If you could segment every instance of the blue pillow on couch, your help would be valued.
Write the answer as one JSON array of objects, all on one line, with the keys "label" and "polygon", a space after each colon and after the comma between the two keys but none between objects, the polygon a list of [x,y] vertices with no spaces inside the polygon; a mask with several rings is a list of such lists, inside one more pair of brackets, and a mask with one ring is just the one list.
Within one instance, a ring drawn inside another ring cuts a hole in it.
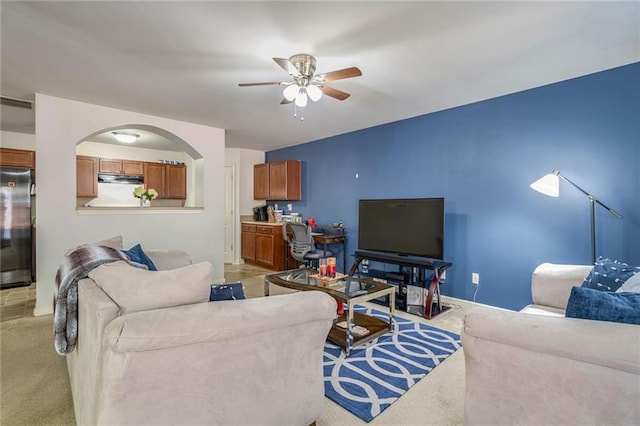
[{"label": "blue pillow on couch", "polygon": [[611,291],[615,292],[626,280],[640,272],[640,267],[631,266],[625,263],[612,260],[607,258],[599,257],[595,263],[594,266],[583,282],[582,287],[606,291]]},{"label": "blue pillow on couch", "polygon": [[144,252],[140,244],[138,244],[127,250],[121,250],[131,261],[142,264],[147,266],[149,271],[157,271],[158,269],[150,258]]},{"label": "blue pillow on couch", "polygon": [[605,321],[635,324],[640,325],[640,293],[622,292],[618,293],[612,292],[595,290],[590,288],[582,287],[573,287],[567,305],[565,317]]}]

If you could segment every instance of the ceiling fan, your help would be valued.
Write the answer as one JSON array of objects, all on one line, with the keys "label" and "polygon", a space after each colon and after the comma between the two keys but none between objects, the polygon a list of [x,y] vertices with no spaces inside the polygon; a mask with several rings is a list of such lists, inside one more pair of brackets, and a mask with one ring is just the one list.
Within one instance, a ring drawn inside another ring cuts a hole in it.
[{"label": "ceiling fan", "polygon": [[282,58],[273,58],[273,60],[289,74],[294,81],[249,83],[239,83],[240,87],[271,85],[276,85],[285,86],[283,93],[284,98],[280,104],[287,104],[295,101],[295,105],[300,108],[307,106],[307,100],[310,99],[314,102],[318,101],[323,94],[342,101],[348,98],[350,94],[340,90],[328,86],[324,83],[332,81],[354,77],[361,76],[362,72],[356,67],[352,67],[334,71],[319,74],[315,74],[316,70],[316,58],[309,54],[300,53],[292,56],[288,59]]}]

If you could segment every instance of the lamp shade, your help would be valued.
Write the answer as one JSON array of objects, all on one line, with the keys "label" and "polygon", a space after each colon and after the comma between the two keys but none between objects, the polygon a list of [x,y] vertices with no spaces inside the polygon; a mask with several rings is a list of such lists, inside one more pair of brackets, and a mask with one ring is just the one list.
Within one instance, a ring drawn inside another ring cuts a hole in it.
[{"label": "lamp shade", "polygon": [[554,197],[559,197],[559,179],[558,175],[554,173],[551,173],[544,176],[531,184],[530,185],[531,188],[543,194]]},{"label": "lamp shade", "polygon": [[314,85],[310,85],[306,88],[309,98],[314,102],[318,101],[321,97],[322,97],[323,93],[321,89]]},{"label": "lamp shade", "polygon": [[293,83],[286,87],[283,91],[283,96],[289,101],[293,101],[298,93],[299,89],[299,87],[297,84]]}]

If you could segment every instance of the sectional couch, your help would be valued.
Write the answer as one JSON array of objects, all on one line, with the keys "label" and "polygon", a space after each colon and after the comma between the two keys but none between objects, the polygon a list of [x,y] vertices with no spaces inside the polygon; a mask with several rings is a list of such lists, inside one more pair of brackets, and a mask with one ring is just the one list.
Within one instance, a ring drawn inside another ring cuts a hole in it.
[{"label": "sectional couch", "polygon": [[322,292],[305,292],[245,300],[208,302],[212,270],[207,262],[193,265],[188,255],[181,251],[148,250],[147,254],[160,271],[154,272],[136,268],[121,261],[103,265],[91,270],[88,278],[78,281],[78,338],[75,350],[66,355],[77,425],[111,424],[116,425],[206,424],[235,425],[309,425],[316,420],[324,406],[322,362],[323,345],[336,313],[336,301]]},{"label": "sectional couch", "polygon": [[640,425],[640,325],[572,318],[565,318],[565,308],[573,286],[580,286],[592,267],[583,265],[560,265],[547,263],[537,267],[532,276],[532,293],[534,304],[527,306],[521,312],[478,308],[466,314],[461,335],[465,357],[466,372],[464,420],[466,425]]}]

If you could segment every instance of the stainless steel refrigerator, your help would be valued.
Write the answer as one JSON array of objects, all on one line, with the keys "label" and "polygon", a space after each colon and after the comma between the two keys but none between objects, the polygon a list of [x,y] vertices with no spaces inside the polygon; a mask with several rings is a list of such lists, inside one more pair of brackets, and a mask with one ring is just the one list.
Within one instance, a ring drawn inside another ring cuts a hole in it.
[{"label": "stainless steel refrigerator", "polygon": [[31,170],[24,168],[17,168],[1,167],[0,172],[0,235],[1,239],[0,252],[0,288],[28,285],[32,282],[32,238],[31,215]]}]

